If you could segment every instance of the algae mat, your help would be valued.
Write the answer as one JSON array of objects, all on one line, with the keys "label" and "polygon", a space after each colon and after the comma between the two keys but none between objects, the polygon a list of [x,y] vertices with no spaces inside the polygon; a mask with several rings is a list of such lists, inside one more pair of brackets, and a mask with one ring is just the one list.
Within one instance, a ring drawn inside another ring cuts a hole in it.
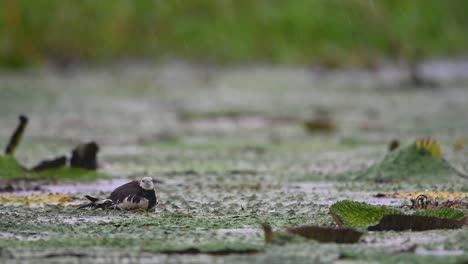
[{"label": "algae mat", "polygon": [[[88,262],[194,263],[207,262],[244,263],[376,262],[453,263],[466,261],[467,229],[418,232],[367,232],[356,245],[321,244],[313,241],[296,241],[282,245],[265,245],[260,223],[268,222],[276,229],[305,225],[333,226],[334,222],[328,212],[334,201],[355,200],[397,208],[409,200],[404,198],[374,198],[378,192],[468,192],[468,183],[463,178],[441,173],[428,176],[417,175],[418,180],[405,181],[406,173],[392,181],[378,181],[371,172],[362,176],[362,172],[394,158],[387,153],[387,142],[396,138],[401,142],[402,151],[420,137],[430,136],[436,138],[442,147],[443,158],[458,171],[467,171],[468,151],[458,146],[467,139],[468,85],[464,83],[450,83],[438,90],[385,90],[365,75],[342,74],[320,77],[302,69],[258,68],[208,69],[176,64],[163,66],[116,66],[110,69],[76,70],[64,74],[46,71],[40,73],[2,74],[0,81],[0,142],[6,142],[21,113],[29,115],[31,121],[15,156],[21,164],[30,167],[40,159],[67,152],[79,142],[94,140],[100,144],[100,170],[113,178],[91,183],[74,179],[37,182],[33,189],[19,182],[19,195],[29,195],[28,199],[13,199],[0,205],[0,258],[2,263],[17,262],[45,263]],[[159,203],[155,212],[142,213],[75,210],[85,193],[104,196],[124,181],[150,175],[160,182],[156,184]],[[336,127],[336,131],[308,132],[302,124],[318,111],[328,111]],[[52,190],[53,196],[40,196]]]}]

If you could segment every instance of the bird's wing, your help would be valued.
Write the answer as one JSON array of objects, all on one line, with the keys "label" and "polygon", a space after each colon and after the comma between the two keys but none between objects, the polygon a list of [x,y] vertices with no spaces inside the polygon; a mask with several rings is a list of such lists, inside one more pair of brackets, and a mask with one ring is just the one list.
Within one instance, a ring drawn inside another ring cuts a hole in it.
[{"label": "bird's wing", "polygon": [[134,181],[127,183],[117,188],[113,191],[109,197],[112,201],[116,202],[116,203],[124,201],[124,199],[129,197],[130,196],[139,195],[141,191],[141,188],[138,181]]}]

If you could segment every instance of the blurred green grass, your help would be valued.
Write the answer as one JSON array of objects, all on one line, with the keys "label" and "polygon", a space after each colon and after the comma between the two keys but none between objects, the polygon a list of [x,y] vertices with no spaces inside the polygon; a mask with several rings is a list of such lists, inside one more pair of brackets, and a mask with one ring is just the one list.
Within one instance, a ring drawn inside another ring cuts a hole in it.
[{"label": "blurred green grass", "polygon": [[179,58],[200,62],[219,63],[237,63],[262,62],[296,64],[322,64],[331,66],[352,65],[370,65],[377,58],[406,58],[410,60],[415,57],[452,56],[466,53],[468,44],[468,1],[462,0],[379,0],[306,0],[286,1],[264,0],[226,0],[222,1],[194,0],[153,1],[147,0],[132,1],[120,0],[83,0],[79,1],[65,0],[2,0],[0,4],[0,67],[22,67],[30,65],[40,65],[49,61],[58,63],[85,62],[99,63],[122,59],[135,58],[161,60]]}]

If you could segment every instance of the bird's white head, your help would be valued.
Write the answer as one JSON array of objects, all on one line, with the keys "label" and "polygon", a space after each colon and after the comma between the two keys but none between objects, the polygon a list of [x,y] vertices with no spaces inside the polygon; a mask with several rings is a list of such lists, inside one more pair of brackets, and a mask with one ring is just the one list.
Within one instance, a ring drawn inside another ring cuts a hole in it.
[{"label": "bird's white head", "polygon": [[154,189],[154,185],[152,177],[145,177],[141,179],[140,183],[140,187],[141,187],[146,190],[152,190]]}]

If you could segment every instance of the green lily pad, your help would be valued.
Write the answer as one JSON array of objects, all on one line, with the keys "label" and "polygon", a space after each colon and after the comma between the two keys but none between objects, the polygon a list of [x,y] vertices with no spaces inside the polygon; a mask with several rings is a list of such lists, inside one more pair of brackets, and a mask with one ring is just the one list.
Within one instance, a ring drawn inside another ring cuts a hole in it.
[{"label": "green lily pad", "polygon": [[387,231],[391,230],[396,231],[403,231],[407,230],[418,231],[422,231],[440,229],[457,229],[462,228],[464,224],[464,220],[457,220],[437,217],[431,216],[411,215],[395,214],[390,215],[385,215],[380,221],[377,225],[369,226],[368,229],[370,231]]},{"label": "green lily pad", "polygon": [[39,179],[56,180],[60,179],[75,180],[80,180],[84,181],[91,180],[108,177],[106,174],[91,170],[88,170],[80,168],[65,167],[55,168],[45,170],[38,172],[29,171],[24,169],[18,162],[15,158],[9,155],[0,156],[0,180],[10,180],[25,177],[33,179]]},{"label": "green lily pad", "polygon": [[415,215],[426,216],[430,216],[449,219],[459,220],[464,218],[464,214],[462,211],[450,208],[438,208],[436,209],[430,209],[420,210],[416,211]]},{"label": "green lily pad", "polygon": [[393,214],[397,214],[401,211],[385,206],[376,206],[367,204],[362,202],[358,202],[346,200],[343,201],[340,201],[334,204],[330,208],[330,212],[333,218],[338,225],[348,227],[367,227],[378,223],[384,215]]},{"label": "green lily pad", "polygon": [[459,179],[458,172],[443,158],[441,153],[434,151],[432,147],[429,147],[428,150],[420,146],[420,142],[416,141],[415,143],[405,146],[399,148],[386,154],[382,161],[357,174],[357,179],[373,179],[373,180],[389,182],[396,181],[415,181],[419,182],[423,181],[434,182],[445,182],[449,179]]},{"label": "green lily pad", "polygon": [[6,155],[4,156],[0,155],[0,179],[9,179],[22,177],[25,175],[25,171],[23,168],[17,161],[14,157],[10,155]]},{"label": "green lily pad", "polygon": [[[366,228],[370,226],[378,224],[385,215],[404,215],[400,210],[384,206],[372,205],[360,202],[345,200],[333,204],[330,208],[330,213],[337,224],[341,226],[359,228]],[[429,209],[419,210],[414,213],[415,216],[424,216],[437,218],[441,219],[460,220],[464,219],[464,214],[462,211],[450,208],[439,208],[437,209]]]}]

